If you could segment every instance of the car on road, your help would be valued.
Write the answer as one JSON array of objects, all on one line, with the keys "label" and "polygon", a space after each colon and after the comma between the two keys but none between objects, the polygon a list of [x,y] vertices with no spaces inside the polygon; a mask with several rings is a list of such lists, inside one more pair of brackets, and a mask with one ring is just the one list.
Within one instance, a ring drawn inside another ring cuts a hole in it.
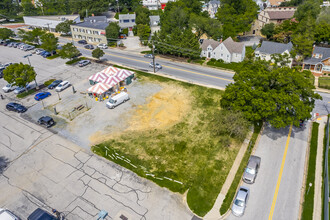
[{"label": "car on road", "polygon": [[37,209],[33,212],[33,213],[28,216],[27,220],[56,220],[57,218],[46,211],[43,210],[39,208]]},{"label": "car on road", "polygon": [[103,49],[107,49],[108,47],[106,44],[102,43],[100,44],[98,44],[97,47]]},{"label": "car on road", "polygon": [[22,105],[17,103],[11,102],[12,103],[8,103],[6,106],[6,109],[10,111],[18,112],[19,113],[23,113],[27,111],[27,108]]},{"label": "car on road", "polygon": [[56,80],[52,82],[48,87],[48,89],[53,89],[57,87],[62,81],[63,80]]},{"label": "car on road", "polygon": [[240,187],[237,193],[233,203],[232,206],[232,214],[239,217],[244,215],[244,213],[247,203],[249,196],[249,189],[245,187]]},{"label": "car on road", "polygon": [[48,128],[54,125],[55,123],[55,121],[53,120],[54,119],[48,116],[42,116],[42,117],[37,120],[39,121],[37,121],[39,125],[42,125],[47,127]]},{"label": "car on road", "polygon": [[243,181],[250,184],[254,183],[257,176],[258,171],[260,167],[261,159],[260,157],[252,155],[250,158],[243,174]]},{"label": "car on road", "polygon": [[60,83],[55,89],[55,91],[60,92],[67,88],[71,85],[68,81],[64,81]]},{"label": "car on road", "polygon": [[80,40],[79,39],[78,44],[87,44],[87,41],[85,40]]},{"label": "car on road", "polygon": [[48,97],[49,96],[51,96],[51,93],[49,92],[41,92],[37,94],[36,94],[34,98],[36,101],[39,101]]},{"label": "car on road", "polygon": [[[162,69],[162,67],[159,63],[155,63],[155,67],[157,69]],[[152,62],[150,62],[149,65],[149,67],[154,68],[154,63]]]},{"label": "car on road", "polygon": [[94,50],[93,49],[95,48],[93,47],[95,46],[91,45],[88,44],[83,47],[86,49]]},{"label": "car on road", "polygon": [[6,93],[7,93],[16,89],[18,87],[11,84],[7,84],[6,86],[1,89]]},{"label": "car on road", "polygon": [[20,219],[16,216],[10,211],[6,209],[1,209],[0,207],[0,220],[18,220]]},{"label": "car on road", "polygon": [[145,54],[144,56],[145,58],[149,58],[152,59],[153,57],[153,55],[151,54]]},{"label": "car on road", "polygon": [[91,61],[87,60],[82,60],[78,62],[79,67],[82,67],[87,65],[91,63]]}]

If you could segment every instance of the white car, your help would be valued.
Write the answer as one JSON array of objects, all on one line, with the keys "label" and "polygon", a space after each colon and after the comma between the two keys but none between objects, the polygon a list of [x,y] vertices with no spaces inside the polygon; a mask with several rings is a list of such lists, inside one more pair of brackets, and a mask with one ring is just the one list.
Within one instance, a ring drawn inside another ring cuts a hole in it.
[{"label": "white car", "polygon": [[45,51],[46,50],[42,49],[38,48],[38,50],[37,48],[35,53],[38,55]]},{"label": "white car", "polygon": [[[155,66],[156,69],[162,69],[162,66],[158,63],[156,63]],[[150,62],[149,65],[149,67],[154,68],[154,66],[153,62]]]},{"label": "white car", "polygon": [[1,89],[6,93],[7,93],[16,89],[17,87],[18,86],[14,86],[11,84],[7,84],[6,86]]},{"label": "white car", "polygon": [[60,92],[67,88],[71,85],[68,81],[64,81],[60,83],[55,89],[55,91]]},{"label": "white car", "polygon": [[26,45],[27,44],[21,44],[19,47],[19,49],[23,50]]},{"label": "white car", "polygon": [[20,219],[11,212],[9,210],[3,209],[0,208],[0,219],[3,220],[18,220]]},{"label": "white car", "polygon": [[105,44],[98,44],[97,47],[103,49],[107,49],[109,47]]}]

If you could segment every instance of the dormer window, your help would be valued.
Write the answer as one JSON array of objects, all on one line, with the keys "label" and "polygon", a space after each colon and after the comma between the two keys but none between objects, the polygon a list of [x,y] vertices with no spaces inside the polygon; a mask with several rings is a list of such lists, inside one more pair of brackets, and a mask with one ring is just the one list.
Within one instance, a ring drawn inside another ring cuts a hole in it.
[{"label": "dormer window", "polygon": [[315,58],[319,58],[319,54],[315,54]]}]

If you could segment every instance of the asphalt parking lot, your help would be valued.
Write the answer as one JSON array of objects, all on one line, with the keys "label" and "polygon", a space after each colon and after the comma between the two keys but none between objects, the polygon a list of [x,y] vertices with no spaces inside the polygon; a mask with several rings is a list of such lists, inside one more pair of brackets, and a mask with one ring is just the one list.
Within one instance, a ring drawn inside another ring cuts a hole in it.
[{"label": "asphalt parking lot", "polygon": [[[35,117],[34,112],[40,111],[43,107],[41,102],[36,102],[32,96],[18,101],[29,108],[28,112],[21,115],[5,110],[5,104],[16,99],[13,93],[7,93],[4,100],[0,100],[0,119],[1,123],[0,132],[0,162],[3,166],[0,175],[0,207],[6,207],[21,218],[24,219],[38,207],[50,211],[53,207],[63,213],[67,219],[96,219],[99,212],[103,209],[109,213],[107,219],[121,219],[125,216],[129,219],[191,219],[193,215],[187,207],[182,196],[171,192],[154,184],[115,164],[97,156],[69,140],[57,134],[58,130],[53,132],[34,123]],[[71,87],[60,93],[62,102],[72,103],[73,100],[86,99],[80,92],[86,89],[87,77],[105,67],[94,63],[83,68],[65,65],[65,61],[59,58],[52,60],[45,59],[37,55],[32,55],[30,60],[36,71],[38,84],[52,78],[70,81],[78,92],[74,94]],[[0,46],[0,63],[13,62],[29,63],[23,56],[29,53],[13,48]],[[44,101],[45,108],[51,115],[52,109],[47,107],[59,102],[57,95],[53,94]],[[88,105],[98,104],[96,109],[105,107],[105,103],[97,103],[93,100],[86,98]],[[4,80],[0,79],[0,88],[7,84]],[[77,116],[79,123],[84,119]],[[160,88],[154,87],[155,92]],[[83,125],[78,123],[78,127]]]}]

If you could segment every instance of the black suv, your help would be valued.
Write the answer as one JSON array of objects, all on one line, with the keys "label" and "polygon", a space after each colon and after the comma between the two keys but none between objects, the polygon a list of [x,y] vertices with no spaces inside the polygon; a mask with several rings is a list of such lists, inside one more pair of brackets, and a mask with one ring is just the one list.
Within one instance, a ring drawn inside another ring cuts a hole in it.
[{"label": "black suv", "polygon": [[10,111],[18,112],[19,113],[23,113],[27,111],[27,108],[20,104],[16,103],[11,102],[13,103],[9,103],[6,105],[6,109]]},{"label": "black suv", "polygon": [[57,218],[49,213],[39,208],[37,209],[33,212],[33,213],[29,215],[27,219],[30,220],[56,220]]},{"label": "black suv", "polygon": [[55,121],[53,120],[54,119],[48,116],[44,116],[42,117],[38,120],[38,124],[46,126],[48,128],[54,125],[55,123]]},{"label": "black suv", "polygon": [[52,82],[48,87],[48,89],[53,89],[59,85],[62,81],[63,80],[56,80]]},{"label": "black suv", "polygon": [[80,40],[79,39],[78,44],[87,44],[87,41],[85,40]]}]

